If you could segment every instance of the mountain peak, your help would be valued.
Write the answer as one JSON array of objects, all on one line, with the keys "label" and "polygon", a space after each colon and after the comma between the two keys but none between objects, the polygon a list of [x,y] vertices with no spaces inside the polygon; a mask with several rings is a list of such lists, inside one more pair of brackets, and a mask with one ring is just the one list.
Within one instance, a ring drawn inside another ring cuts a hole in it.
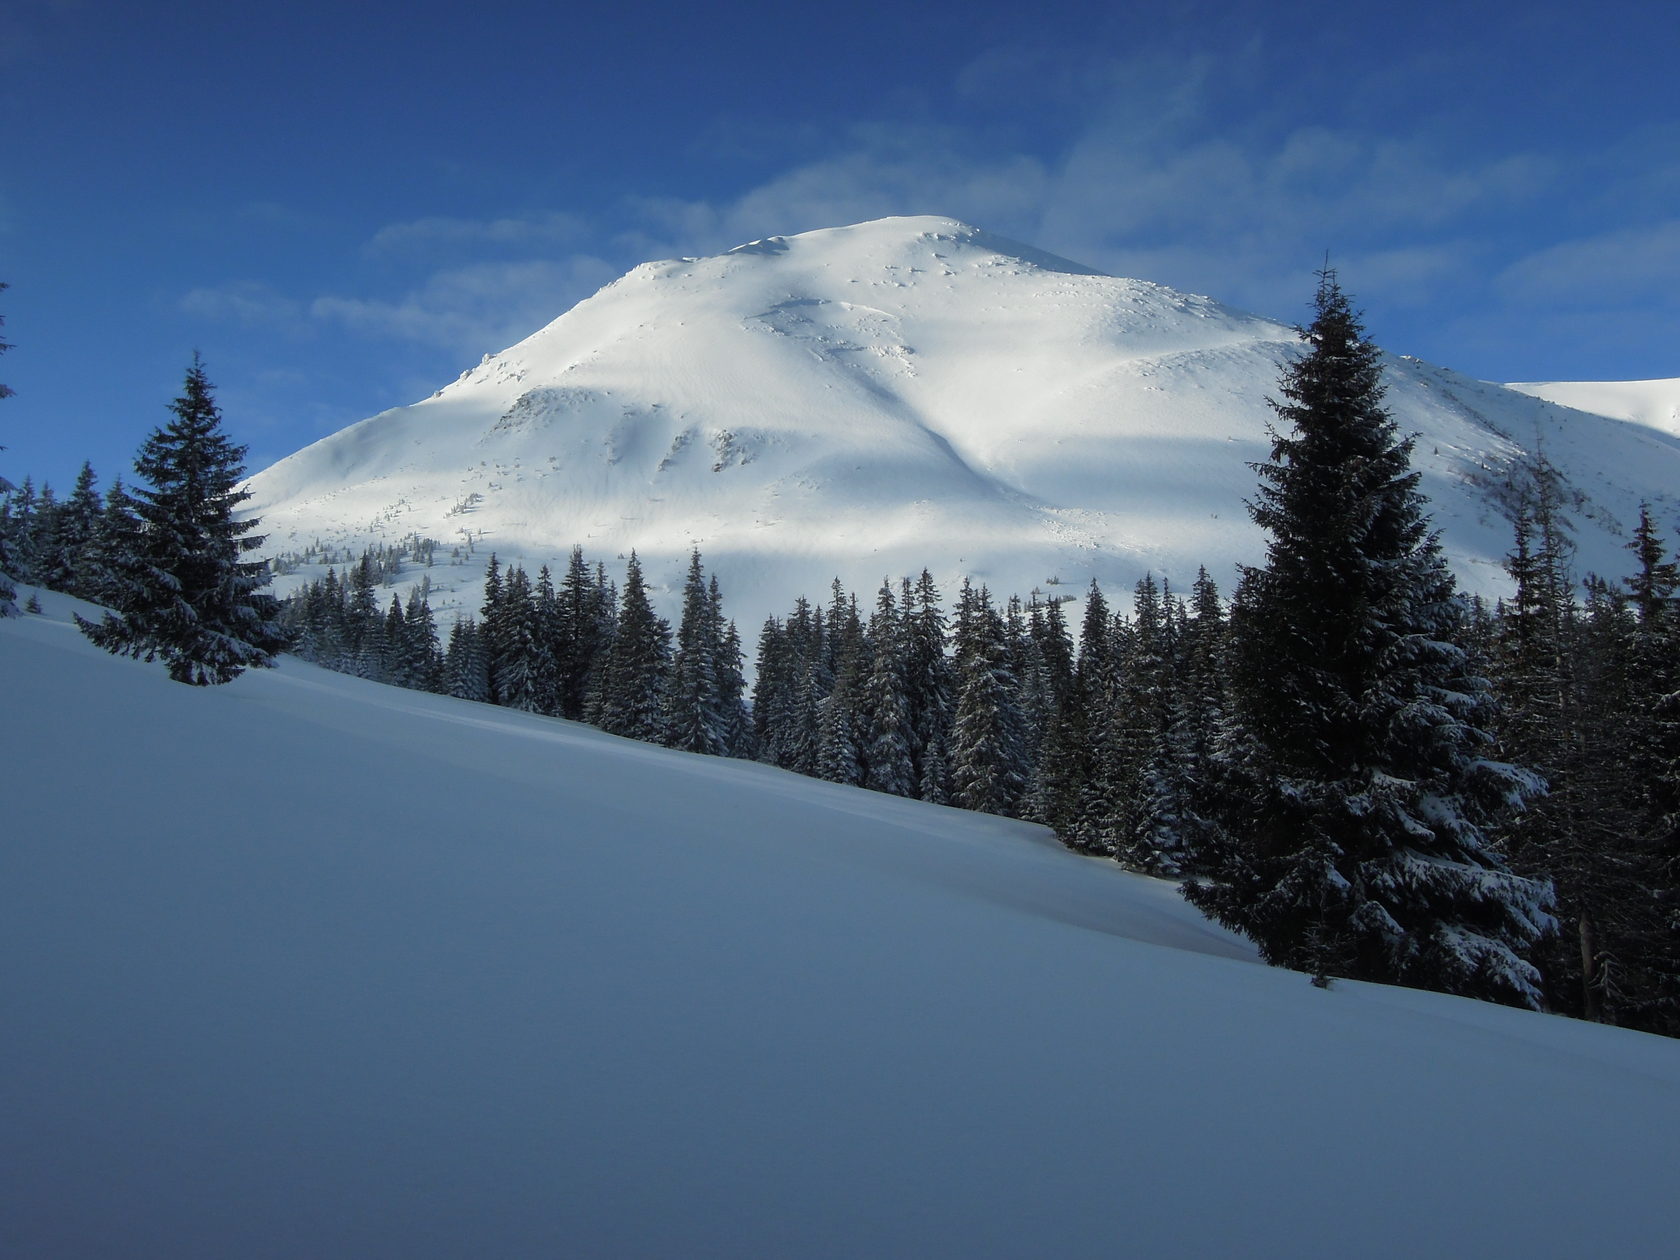
[{"label": "mountain peak", "polygon": [[[1109,276],[950,218],[918,215],[760,239],[716,256],[647,262],[422,403],[384,413],[311,446],[250,479],[251,505],[277,554],[323,539],[352,549],[417,533],[462,550],[460,571],[432,573],[433,589],[471,609],[487,552],[535,566],[563,561],[573,543],[606,562],[637,549],[652,584],[679,588],[691,548],[700,547],[742,625],[754,626],[837,577],[857,591],[928,568],[947,590],[966,576],[1001,593],[1129,587],[1148,571],[1186,590],[1202,564],[1223,581],[1265,549],[1244,505],[1271,450],[1268,399],[1300,341],[1294,328],[1153,283]],[[1672,511],[1680,478],[1680,438],[1561,408],[1412,360],[1387,364],[1389,403],[1403,429],[1420,434],[1416,455],[1450,559],[1470,590],[1499,592],[1510,538],[1498,496],[1536,441],[1591,495],[1578,538],[1583,567],[1619,572],[1622,527],[1645,498]]]},{"label": "mountain peak", "polygon": [[819,229],[791,236],[772,236],[740,245],[723,255],[779,255],[800,251],[841,261],[867,264],[867,260],[911,253],[941,258],[943,252],[975,250],[1006,257],[1048,271],[1091,276],[1105,274],[1087,266],[995,234],[953,218],[932,215],[887,217],[839,227]]}]

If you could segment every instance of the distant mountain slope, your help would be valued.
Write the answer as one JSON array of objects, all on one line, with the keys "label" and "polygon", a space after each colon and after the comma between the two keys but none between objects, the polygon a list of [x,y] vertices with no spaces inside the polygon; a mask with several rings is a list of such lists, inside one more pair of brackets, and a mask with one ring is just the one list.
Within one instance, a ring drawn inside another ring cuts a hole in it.
[{"label": "distant mountain slope", "polygon": [[19,733],[0,759],[0,955],[5,961],[0,1073],[0,1205],[6,1255],[37,1260],[456,1260],[460,1257],[930,1257],[1182,1258],[1668,1256],[1680,1231],[1680,1042],[1433,994],[1340,981],[1327,990],[1253,961],[1250,949],[1190,911],[1169,886],[1063,850],[1040,828],[615,739],[574,724],[370,684],[287,660],[218,689],[183,688],[152,666],[99,653],[68,622],[69,599],[45,593],[46,614],[0,622],[0,693]]},{"label": "distant mountain slope", "polygon": [[1509,384],[1506,388],[1579,410],[1629,421],[1649,427],[1671,436],[1680,436],[1680,379],[1615,382],[1530,382]]},{"label": "distant mountain slope", "polygon": [[[488,551],[534,564],[561,559],[574,541],[608,562],[638,548],[654,583],[673,586],[695,544],[721,579],[729,610],[747,629],[837,575],[867,597],[881,581],[930,567],[947,589],[963,574],[1006,594],[1054,584],[1077,593],[1094,577],[1121,591],[1151,570],[1185,589],[1202,563],[1227,582],[1236,564],[1262,559],[1262,541],[1243,508],[1256,483],[1249,464],[1268,455],[1269,396],[1296,341],[1288,326],[1146,282],[1110,277],[947,219],[907,217],[756,242],[716,257],[647,263],[424,401],[381,414],[315,444],[251,478],[250,489],[275,553],[318,539],[357,545],[416,532],[451,544],[471,536],[477,554],[461,572],[433,575],[468,603]],[[1648,497],[1673,514],[1680,480],[1680,437],[1542,402],[1414,360],[1389,360],[1390,401],[1403,428],[1420,434],[1416,454],[1452,559],[1470,589],[1501,590],[1509,530],[1498,501],[1514,464],[1541,441],[1579,492],[1583,563],[1620,572],[1619,529]]]}]

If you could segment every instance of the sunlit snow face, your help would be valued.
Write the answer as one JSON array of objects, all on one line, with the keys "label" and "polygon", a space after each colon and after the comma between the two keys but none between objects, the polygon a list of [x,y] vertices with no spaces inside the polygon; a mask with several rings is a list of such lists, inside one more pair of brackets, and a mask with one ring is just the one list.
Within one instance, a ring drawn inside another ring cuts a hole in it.
[{"label": "sunlit snow face", "polygon": [[[1264,553],[1245,506],[1275,418],[1267,402],[1296,343],[1293,329],[1153,284],[1104,276],[946,219],[909,217],[768,240],[717,257],[648,263],[419,404],[387,412],[314,445],[252,478],[253,502],[276,555],[321,538],[356,552],[373,541],[417,532],[464,562],[432,577],[440,607],[474,607],[477,570],[490,549],[529,568],[561,564],[575,543],[606,562],[638,550],[657,598],[676,588],[695,545],[721,582],[731,617],[752,626],[837,577],[857,591],[928,568],[950,589],[966,575],[1004,595],[1045,587],[1129,589],[1148,571],[1185,590],[1203,565],[1223,581]],[[1556,409],[1412,360],[1388,361],[1389,403],[1402,430],[1420,434],[1414,452],[1451,560],[1469,591],[1502,591],[1509,529],[1486,499],[1488,480],[1518,457],[1534,432],[1603,509],[1593,521],[1632,520],[1642,498],[1662,503],[1680,481],[1676,450],[1625,424]],[[1581,539],[1583,563],[1619,564],[1621,538],[1589,522]]]}]

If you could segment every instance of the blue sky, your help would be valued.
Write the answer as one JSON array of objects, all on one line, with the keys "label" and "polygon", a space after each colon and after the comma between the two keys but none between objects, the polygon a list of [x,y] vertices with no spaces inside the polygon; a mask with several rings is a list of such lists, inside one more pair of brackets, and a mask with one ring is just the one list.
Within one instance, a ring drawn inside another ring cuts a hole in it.
[{"label": "blue sky", "polygon": [[0,379],[18,391],[0,405],[0,471],[67,487],[85,457],[107,483],[159,421],[195,348],[203,352],[230,427],[258,467],[366,415],[423,397],[639,262],[889,214],[947,213],[1103,269],[1171,284],[1277,317],[1300,318],[1327,250],[1382,345],[1492,380],[1680,377],[1680,6],[1670,4],[1184,3],[598,5],[293,2],[280,6],[6,0],[0,15],[0,304],[13,350],[0,359]]}]

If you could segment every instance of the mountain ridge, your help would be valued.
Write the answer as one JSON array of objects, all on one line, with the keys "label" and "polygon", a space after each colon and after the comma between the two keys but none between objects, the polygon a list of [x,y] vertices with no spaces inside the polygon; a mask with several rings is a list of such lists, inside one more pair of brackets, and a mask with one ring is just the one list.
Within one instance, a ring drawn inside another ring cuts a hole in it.
[{"label": "mountain ridge", "polygon": [[[638,550],[655,587],[674,588],[694,546],[720,576],[730,612],[751,626],[837,577],[857,591],[928,568],[947,589],[965,576],[1001,592],[1129,586],[1147,571],[1185,588],[1201,564],[1227,582],[1239,564],[1261,561],[1265,543],[1243,508],[1255,485],[1250,465],[1270,455],[1268,398],[1298,341],[1294,327],[1146,281],[1111,276],[950,219],[912,216],[760,240],[716,256],[647,262],[415,405],[383,412],[280,461],[248,483],[275,555],[320,539],[353,548],[417,533],[471,550],[461,574],[433,574],[442,602],[467,605],[489,550],[531,566],[561,561],[574,543],[604,561]],[[1387,357],[1389,401],[1403,430],[1420,433],[1416,459],[1451,561],[1469,590],[1497,594],[1510,541],[1500,487],[1538,445],[1566,472],[1582,508],[1583,561],[1606,572],[1641,499],[1673,512],[1680,475],[1680,436],[1578,411],[1407,358]]]}]

